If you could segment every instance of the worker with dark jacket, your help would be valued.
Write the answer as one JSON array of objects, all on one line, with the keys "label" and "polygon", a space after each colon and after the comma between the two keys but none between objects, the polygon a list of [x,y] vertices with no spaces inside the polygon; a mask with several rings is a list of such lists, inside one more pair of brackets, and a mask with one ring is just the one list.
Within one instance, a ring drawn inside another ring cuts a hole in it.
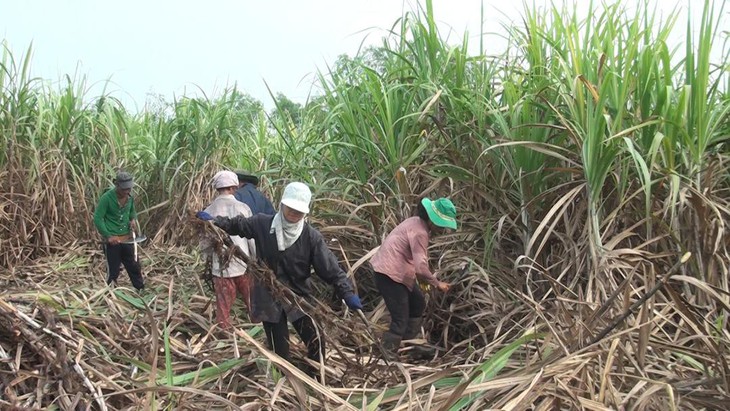
[{"label": "worker with dark jacket", "polygon": [[[303,220],[310,209],[311,193],[307,185],[295,181],[286,186],[280,202],[279,212],[274,215],[259,214],[249,218],[242,215],[234,218],[220,217],[215,218],[204,212],[198,212],[198,217],[204,220],[210,220],[229,234],[254,239],[259,260],[264,262],[273,271],[280,282],[301,297],[312,299],[310,281],[312,266],[318,276],[327,283],[331,284],[350,309],[362,310],[362,304],[345,272],[341,269],[335,256],[328,248],[320,232]],[[306,345],[309,358],[317,362],[325,357],[325,347],[322,332],[308,315],[295,306],[276,300],[269,289],[261,284],[255,284],[252,297],[252,314],[263,322],[269,345],[281,357],[289,361],[288,320]]]},{"label": "worker with dark jacket", "polygon": [[261,213],[270,215],[274,215],[276,213],[272,204],[258,189],[259,178],[256,176],[244,171],[236,171],[236,175],[238,176],[239,186],[234,195],[237,200],[246,204],[251,210],[254,215]]},{"label": "worker with dark jacket", "polygon": [[415,338],[420,331],[425,305],[425,298],[417,281],[432,285],[443,292],[449,290],[450,284],[438,280],[429,268],[428,253],[428,243],[432,234],[442,229],[456,229],[456,211],[452,202],[446,198],[440,198],[434,201],[425,198],[419,203],[417,215],[404,220],[387,236],[370,262],[375,272],[375,283],[383,298],[391,317],[389,329],[382,335],[382,345],[390,359],[396,359],[401,341]]}]

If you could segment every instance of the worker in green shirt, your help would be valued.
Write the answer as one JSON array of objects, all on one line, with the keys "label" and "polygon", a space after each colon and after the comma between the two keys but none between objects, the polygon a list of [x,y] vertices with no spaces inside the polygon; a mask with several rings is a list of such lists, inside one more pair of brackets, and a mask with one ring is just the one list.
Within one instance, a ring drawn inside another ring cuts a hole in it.
[{"label": "worker in green shirt", "polygon": [[114,180],[115,187],[105,192],[101,197],[94,213],[94,222],[97,229],[104,239],[103,248],[107,261],[107,284],[115,283],[119,275],[121,265],[123,264],[129,276],[133,286],[139,291],[145,288],[140,265],[135,257],[133,244],[127,242],[132,239],[132,231],[136,229],[136,212],[131,191],[134,184],[131,174],[120,170]]}]

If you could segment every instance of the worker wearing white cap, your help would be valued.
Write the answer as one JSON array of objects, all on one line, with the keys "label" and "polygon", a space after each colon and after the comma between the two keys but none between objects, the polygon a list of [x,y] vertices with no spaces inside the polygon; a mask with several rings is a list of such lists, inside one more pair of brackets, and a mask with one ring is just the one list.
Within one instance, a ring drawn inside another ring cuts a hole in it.
[{"label": "worker wearing white cap", "polygon": [[[305,221],[305,216],[310,212],[311,192],[306,183],[292,182],[285,187],[280,203],[279,211],[274,215],[257,214],[250,218],[241,216],[233,218],[215,217],[203,212],[198,213],[198,217],[205,220],[213,220],[214,224],[230,234],[255,239],[258,258],[272,269],[281,283],[292,289],[296,294],[305,298],[311,298],[311,288],[309,282],[312,266],[319,277],[334,287],[340,298],[344,299],[348,307],[354,310],[363,309],[360,299],[354,292],[350,281],[338,263],[337,259],[327,246],[321,233]],[[253,287],[252,313],[263,322],[269,344],[280,357],[289,360],[288,320],[307,346],[308,358],[318,362],[324,357],[324,340],[319,337],[320,333],[311,318],[296,306],[290,306],[275,300],[267,288],[258,284]],[[311,369],[304,370],[313,374]]]},{"label": "worker wearing white cap", "polygon": [[[251,313],[251,278],[246,273],[247,266],[244,262],[234,257],[226,266],[222,266],[219,257],[214,251],[211,242],[203,240],[201,244],[202,253],[212,259],[211,268],[216,299],[216,317],[218,325],[223,329],[231,329],[230,311],[238,293],[241,295]],[[233,217],[240,216],[249,217],[253,214],[247,205],[235,199],[234,194],[239,185],[238,177],[233,171],[219,171],[213,178],[212,183],[217,192],[217,196],[204,212],[216,217]],[[255,246],[254,242],[235,235],[230,235],[232,242],[236,245],[247,255],[251,256],[255,254]],[[257,321],[252,313],[250,315],[252,321]]]}]

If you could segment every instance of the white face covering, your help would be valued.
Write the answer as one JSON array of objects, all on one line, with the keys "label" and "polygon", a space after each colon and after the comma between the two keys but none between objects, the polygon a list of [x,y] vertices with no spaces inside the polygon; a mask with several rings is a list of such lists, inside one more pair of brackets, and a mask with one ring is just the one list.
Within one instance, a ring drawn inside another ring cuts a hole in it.
[{"label": "white face covering", "polygon": [[295,223],[288,222],[284,217],[281,210],[284,207],[280,205],[279,210],[273,219],[270,231],[270,233],[275,233],[276,235],[278,250],[283,251],[290,247],[299,237],[303,231],[304,223],[304,217],[299,222]]}]

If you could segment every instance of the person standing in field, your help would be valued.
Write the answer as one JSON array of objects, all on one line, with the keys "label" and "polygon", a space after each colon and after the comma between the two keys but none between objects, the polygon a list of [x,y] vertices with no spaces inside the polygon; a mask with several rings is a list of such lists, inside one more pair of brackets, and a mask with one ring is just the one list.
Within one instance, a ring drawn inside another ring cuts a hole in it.
[{"label": "person standing in field", "polygon": [[417,215],[406,219],[397,226],[388,235],[370,262],[375,272],[374,277],[376,285],[391,316],[390,328],[382,335],[382,344],[390,360],[396,360],[401,341],[415,338],[420,331],[425,305],[425,300],[422,290],[416,282],[420,281],[434,286],[443,292],[448,291],[450,285],[437,279],[430,269],[428,259],[428,244],[431,235],[443,229],[456,230],[456,211],[452,202],[446,198],[440,198],[434,201],[424,197],[418,204]]},{"label": "person standing in field", "polygon": [[[345,272],[341,269],[335,256],[328,248],[321,233],[304,220],[310,210],[311,192],[307,185],[300,182],[292,182],[285,187],[280,203],[279,211],[274,215],[258,214],[249,218],[245,216],[229,217],[214,217],[205,211],[197,213],[198,218],[211,221],[229,234],[254,239],[259,260],[263,261],[275,274],[280,283],[305,299],[312,299],[310,280],[312,266],[318,276],[333,287],[351,310],[362,310],[362,304]],[[325,357],[325,343],[322,332],[308,315],[295,305],[288,305],[275,299],[269,289],[261,284],[255,284],[252,299],[252,313],[263,322],[269,346],[283,359],[289,360],[289,338],[288,323],[290,321],[307,348],[307,357],[316,362]],[[305,371],[313,375],[313,370],[305,366]]]},{"label": "person standing in field", "polygon": [[235,198],[239,201],[245,203],[251,210],[254,215],[261,213],[271,215],[277,214],[276,213],[272,204],[258,189],[259,178],[256,176],[244,171],[237,171],[236,173],[239,182],[239,186],[235,193]]},{"label": "person standing in field", "polygon": [[139,291],[144,290],[144,283],[141,267],[135,256],[133,244],[125,243],[132,238],[132,231],[137,229],[136,224],[136,213],[134,201],[131,191],[134,184],[131,174],[120,170],[114,180],[114,189],[107,190],[100,198],[94,213],[94,222],[98,231],[103,238],[103,249],[107,262],[107,285],[116,284],[122,263],[127,272],[134,287]]},{"label": "person standing in field", "polygon": [[[202,240],[201,245],[202,253],[212,258],[212,268],[213,282],[216,299],[216,316],[218,325],[225,330],[231,329],[230,311],[238,292],[242,296],[247,308],[251,313],[251,277],[245,274],[247,267],[245,263],[234,257],[230,261],[227,267],[222,267],[220,259],[213,249],[210,241]],[[252,213],[249,207],[245,204],[236,200],[234,194],[240,185],[237,175],[230,171],[220,171],[213,178],[212,183],[217,192],[217,196],[213,201],[204,211],[214,217],[235,217],[240,216],[251,217]],[[235,235],[230,235],[231,241],[243,251],[248,256],[254,256],[254,244],[252,240],[247,240]],[[250,320],[256,322],[252,315]]]}]

